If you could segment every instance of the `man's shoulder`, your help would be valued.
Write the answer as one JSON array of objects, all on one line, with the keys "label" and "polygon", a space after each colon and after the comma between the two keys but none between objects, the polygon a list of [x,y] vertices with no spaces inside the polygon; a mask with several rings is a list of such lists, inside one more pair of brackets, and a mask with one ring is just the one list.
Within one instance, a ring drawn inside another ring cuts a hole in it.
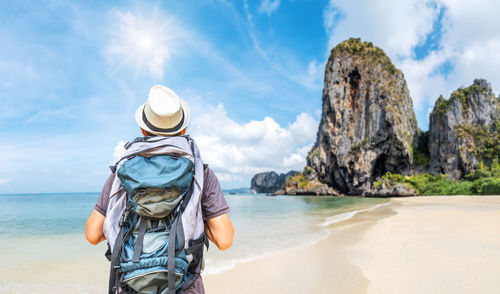
[{"label": "man's shoulder", "polygon": [[208,184],[216,182],[218,183],[218,180],[215,173],[208,165],[209,164],[204,164],[204,186],[206,186]]}]

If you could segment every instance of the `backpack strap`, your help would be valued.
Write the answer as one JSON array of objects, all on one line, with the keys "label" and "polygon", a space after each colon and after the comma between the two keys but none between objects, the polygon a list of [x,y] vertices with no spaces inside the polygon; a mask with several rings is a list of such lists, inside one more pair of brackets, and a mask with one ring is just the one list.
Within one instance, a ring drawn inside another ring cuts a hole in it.
[{"label": "backpack strap", "polygon": [[185,281],[181,288],[181,293],[189,288],[200,276],[202,264],[203,254],[203,246],[206,246],[208,251],[209,245],[209,241],[205,233],[203,232],[201,237],[195,240],[190,240],[190,246],[186,250],[186,255],[193,254],[193,262],[192,260],[193,265],[188,268],[189,276]]},{"label": "backpack strap", "polygon": [[168,246],[167,251],[167,269],[168,267],[167,279],[169,287],[168,288],[168,294],[176,294],[175,279],[175,256],[177,251],[175,246],[178,240],[178,250],[183,250],[185,242],[184,239],[184,235],[182,222],[181,213],[179,213],[173,223],[171,227]]},{"label": "backpack strap", "polygon": [[[126,213],[129,213],[127,208],[122,215],[123,220],[120,223],[120,230],[117,236],[113,249],[111,257],[110,273],[109,282],[109,294],[116,294],[119,288],[120,276],[119,270],[120,266],[119,264],[122,250],[124,241],[132,234],[133,230],[133,225],[136,221],[136,217],[134,213],[134,219],[131,221],[129,229],[125,235],[124,232],[125,223],[129,223],[124,217]],[[129,203],[127,203],[127,207],[129,207]]]},{"label": "backpack strap", "polygon": [[104,255],[105,255],[106,259],[111,262],[111,256],[112,258],[111,249],[109,243],[107,245],[108,248]]},{"label": "backpack strap", "polygon": [[111,258],[110,274],[109,281],[109,294],[115,294],[118,289],[117,286],[118,277],[119,261],[121,250],[121,246],[123,242],[124,229],[121,227],[114,246],[113,251]]},{"label": "backpack strap", "polygon": [[[168,284],[169,294],[176,294],[176,286],[172,287],[169,285],[175,285],[175,256],[177,252],[185,248],[185,238],[183,226],[182,221],[182,213],[186,207],[190,199],[193,192],[193,182],[192,182],[183,201],[180,206],[176,217],[171,226],[168,244],[167,251],[167,266],[168,270],[167,279]],[[176,251],[176,244],[178,241],[178,248]]]},{"label": "backpack strap", "polygon": [[194,178],[185,196],[186,197],[184,197],[180,206],[179,215],[182,214],[187,206],[190,200],[193,193],[193,186]]},{"label": "backpack strap", "polygon": [[187,256],[188,255],[193,254],[199,251],[200,250],[202,250],[204,245],[207,247],[207,251],[209,247],[209,244],[208,239],[205,233],[202,233],[202,235],[199,239],[195,240],[191,240],[190,243],[191,246],[187,248],[185,252]]},{"label": "backpack strap", "polygon": [[139,262],[140,259],[140,255],[142,251],[143,246],[143,242],[146,231],[146,226],[147,222],[145,218],[141,217],[140,216],[138,227],[138,234],[135,245],[133,259],[131,260],[135,263]]},{"label": "backpack strap", "polygon": [[142,142],[146,142],[151,138],[155,136],[143,136],[141,137],[137,137],[133,140],[131,142],[127,142],[124,146],[124,147],[127,151],[134,143]]}]

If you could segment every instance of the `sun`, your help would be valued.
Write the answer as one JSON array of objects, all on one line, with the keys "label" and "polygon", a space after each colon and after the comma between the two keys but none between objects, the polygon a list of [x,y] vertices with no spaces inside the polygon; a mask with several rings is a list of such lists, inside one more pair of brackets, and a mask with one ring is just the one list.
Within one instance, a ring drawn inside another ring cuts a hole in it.
[{"label": "sun", "polygon": [[171,17],[155,11],[149,15],[145,15],[138,13],[115,11],[113,15],[114,24],[110,33],[110,44],[107,51],[108,55],[113,62],[119,63],[120,67],[131,67],[136,75],[143,72],[149,72],[155,79],[162,79],[166,64],[179,43],[177,39],[181,38],[183,34],[180,28]]}]

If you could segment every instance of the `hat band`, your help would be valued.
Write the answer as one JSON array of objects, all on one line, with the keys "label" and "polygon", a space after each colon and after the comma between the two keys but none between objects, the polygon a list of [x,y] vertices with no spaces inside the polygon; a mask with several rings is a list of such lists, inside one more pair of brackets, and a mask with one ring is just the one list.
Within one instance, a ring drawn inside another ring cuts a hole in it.
[{"label": "hat band", "polygon": [[144,107],[142,113],[142,115],[143,121],[150,130],[157,132],[173,132],[179,130],[179,128],[181,128],[184,122],[184,111],[182,108],[182,118],[180,122],[175,126],[172,128],[159,128],[151,124],[147,118],[144,111]]}]

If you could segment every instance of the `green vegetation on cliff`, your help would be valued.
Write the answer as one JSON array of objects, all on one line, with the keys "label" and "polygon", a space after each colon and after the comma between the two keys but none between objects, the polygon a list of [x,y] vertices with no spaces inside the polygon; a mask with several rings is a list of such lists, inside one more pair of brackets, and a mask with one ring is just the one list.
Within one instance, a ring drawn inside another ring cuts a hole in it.
[{"label": "green vegetation on cliff", "polygon": [[373,61],[380,62],[384,68],[392,74],[396,74],[397,73],[402,74],[401,71],[396,68],[388,57],[383,50],[375,46],[374,46],[372,42],[364,42],[357,38],[351,38],[340,43],[332,49],[330,56],[335,56],[342,53],[347,53],[363,57],[368,57]]},{"label": "green vegetation on cliff", "polygon": [[441,94],[437,100],[434,109],[435,112],[437,110],[441,115],[445,113],[447,110],[451,99],[445,99]]},{"label": "green vegetation on cliff", "polygon": [[370,140],[367,138],[363,138],[360,142],[353,144],[351,148],[348,152],[348,154],[356,154],[360,151],[362,147],[364,148],[370,144]]},{"label": "green vegetation on cliff", "polygon": [[482,94],[486,96],[486,94],[491,94],[493,89],[489,88],[487,91],[491,93],[486,93],[485,89],[481,88],[482,87],[475,83],[470,86],[465,88],[460,88],[452,92],[452,93],[449,99],[445,99],[441,94],[438,98],[434,109],[440,112],[440,114],[444,114],[448,110],[450,102],[454,99],[458,99],[462,105],[462,109],[467,109],[468,105],[467,98],[475,94]]},{"label": "green vegetation on cliff", "polygon": [[384,175],[374,184],[374,188],[378,188],[383,184],[389,187],[397,183],[401,183],[409,185],[416,189],[419,195],[500,195],[500,166],[495,159],[488,169],[481,164],[479,169],[472,173],[464,177],[464,179],[459,181],[450,180],[446,174],[444,174],[438,177],[428,173],[409,176],[405,176],[388,172]]},{"label": "green vegetation on cliff", "polygon": [[479,161],[487,162],[488,163],[494,160],[500,161],[500,122],[498,119],[493,126],[473,126],[469,124],[465,124],[456,126],[455,129],[459,138],[463,137],[468,136],[472,138],[474,143],[472,146],[474,155],[478,158]]},{"label": "green vegetation on cliff", "polygon": [[[322,185],[320,181],[316,179],[312,180],[314,181],[309,181],[304,175],[302,172],[298,172],[293,176],[291,176],[287,178],[283,188],[287,186],[294,186],[294,185],[298,188],[304,190],[311,190],[315,189],[318,185]],[[310,167],[306,166],[304,170],[309,169],[313,170]]]}]

